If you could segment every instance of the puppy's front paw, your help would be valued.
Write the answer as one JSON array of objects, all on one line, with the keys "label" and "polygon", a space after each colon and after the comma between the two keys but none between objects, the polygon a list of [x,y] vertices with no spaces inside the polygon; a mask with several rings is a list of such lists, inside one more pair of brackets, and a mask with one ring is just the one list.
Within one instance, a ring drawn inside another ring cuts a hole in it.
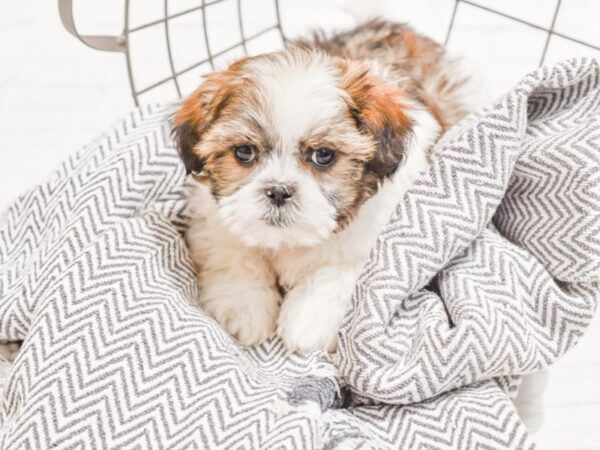
[{"label": "puppy's front paw", "polygon": [[206,289],[201,295],[200,302],[204,310],[222,325],[226,331],[238,340],[242,345],[249,346],[258,345],[273,335],[279,311],[279,294],[272,289],[264,288],[237,289],[233,292],[230,287],[226,289]]},{"label": "puppy's front paw", "polygon": [[303,298],[293,295],[294,291],[290,291],[282,307],[278,323],[277,333],[282,339],[285,345],[289,350],[304,353],[320,350],[335,352],[337,347],[338,332],[345,310],[345,305],[341,302],[330,299]]}]

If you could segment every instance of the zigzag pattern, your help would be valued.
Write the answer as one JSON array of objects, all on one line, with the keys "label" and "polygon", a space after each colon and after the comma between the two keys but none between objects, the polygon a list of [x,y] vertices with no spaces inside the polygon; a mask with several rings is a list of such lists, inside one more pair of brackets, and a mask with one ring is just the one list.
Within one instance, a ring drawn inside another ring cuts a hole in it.
[{"label": "zigzag pattern", "polygon": [[[169,135],[168,108],[149,106],[132,113],[109,132],[64,163],[47,183],[23,195],[10,209],[0,229],[0,340],[26,339],[2,394],[0,406],[0,448],[262,448],[528,448],[532,445],[504,390],[513,393],[520,373],[548,365],[575,343],[591,318],[598,298],[600,243],[599,145],[600,69],[596,61],[578,60],[533,73],[489,111],[446,136],[440,158],[403,201],[382,234],[359,281],[335,361],[320,353],[302,356],[287,353],[277,338],[251,351],[240,347],[212,320],[195,307],[196,282],[180,232],[185,228],[183,171]],[[344,397],[343,383],[353,392],[350,406],[341,409]]]},{"label": "zigzag pattern", "polygon": [[[454,388],[493,377],[522,373],[545,367],[574,345],[593,316],[600,293],[600,227],[600,67],[597,60],[577,60],[534,72],[482,116],[452,134],[429,172],[417,181],[382,234],[357,285],[352,306],[342,330],[338,361],[344,380],[358,397],[390,403],[406,404],[424,400]],[[420,290],[434,278],[438,293]],[[502,236],[485,229],[492,219]],[[448,312],[450,324],[441,312]]]},{"label": "zigzag pattern", "polygon": [[7,385],[2,410],[1,448],[71,448],[207,448],[264,448],[286,442],[303,443],[310,448],[319,435],[313,421],[275,417],[272,404],[285,398],[298,379],[315,374],[333,375],[333,368],[319,355],[286,355],[280,342],[271,342],[255,352],[242,349],[213,322],[193,306],[197,293],[194,273],[177,226],[182,217],[182,173],[178,157],[168,135],[164,109],[150,108],[136,112],[113,129],[112,133],[63,165],[50,183],[24,195],[10,211],[2,233],[3,269],[1,310],[3,339],[27,338]]},{"label": "zigzag pattern", "polygon": [[336,410],[335,417],[327,417],[328,427],[326,433],[333,442],[338,435],[342,443],[346,436],[352,436],[351,443],[357,447],[376,448],[423,448],[446,449],[481,448],[512,448],[525,449],[534,447],[516,414],[512,403],[493,381],[486,381],[454,391],[419,404],[401,407],[396,405],[360,406],[351,408],[348,412]]}]

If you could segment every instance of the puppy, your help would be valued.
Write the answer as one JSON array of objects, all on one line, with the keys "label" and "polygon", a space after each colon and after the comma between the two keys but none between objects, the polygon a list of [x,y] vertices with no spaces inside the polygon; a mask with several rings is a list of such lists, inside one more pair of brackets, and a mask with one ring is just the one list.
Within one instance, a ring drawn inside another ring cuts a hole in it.
[{"label": "puppy", "polygon": [[240,59],[224,71],[208,75],[202,85],[181,105],[174,118],[174,134],[184,166],[197,182],[189,199],[193,220],[186,239],[199,275],[200,305],[243,345],[257,345],[277,333],[289,350],[305,352],[317,350],[335,351],[338,331],[352,295],[354,283],[379,233],[402,196],[431,159],[432,148],[445,129],[464,116],[468,109],[461,93],[466,82],[440,46],[405,26],[374,20],[351,31],[328,38],[321,35],[294,43],[285,51]]}]

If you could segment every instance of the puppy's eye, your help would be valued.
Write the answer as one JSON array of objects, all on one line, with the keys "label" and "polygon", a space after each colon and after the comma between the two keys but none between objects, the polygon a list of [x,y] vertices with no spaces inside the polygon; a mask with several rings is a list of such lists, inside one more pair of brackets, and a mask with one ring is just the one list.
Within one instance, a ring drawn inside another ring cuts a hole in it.
[{"label": "puppy's eye", "polygon": [[315,165],[319,167],[327,167],[334,163],[335,157],[335,153],[332,149],[322,148],[320,149],[313,149],[311,156],[311,162]]},{"label": "puppy's eye", "polygon": [[254,161],[256,157],[257,152],[255,147],[251,145],[241,145],[235,147],[234,152],[236,157],[241,163],[248,164]]}]

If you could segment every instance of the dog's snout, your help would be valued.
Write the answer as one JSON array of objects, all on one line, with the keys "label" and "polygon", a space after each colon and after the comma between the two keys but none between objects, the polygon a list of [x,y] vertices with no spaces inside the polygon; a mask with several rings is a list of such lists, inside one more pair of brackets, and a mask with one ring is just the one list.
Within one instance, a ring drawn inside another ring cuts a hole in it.
[{"label": "dog's snout", "polygon": [[293,195],[294,191],[293,187],[285,184],[278,184],[269,186],[265,189],[265,193],[273,205],[279,207],[286,203]]}]

